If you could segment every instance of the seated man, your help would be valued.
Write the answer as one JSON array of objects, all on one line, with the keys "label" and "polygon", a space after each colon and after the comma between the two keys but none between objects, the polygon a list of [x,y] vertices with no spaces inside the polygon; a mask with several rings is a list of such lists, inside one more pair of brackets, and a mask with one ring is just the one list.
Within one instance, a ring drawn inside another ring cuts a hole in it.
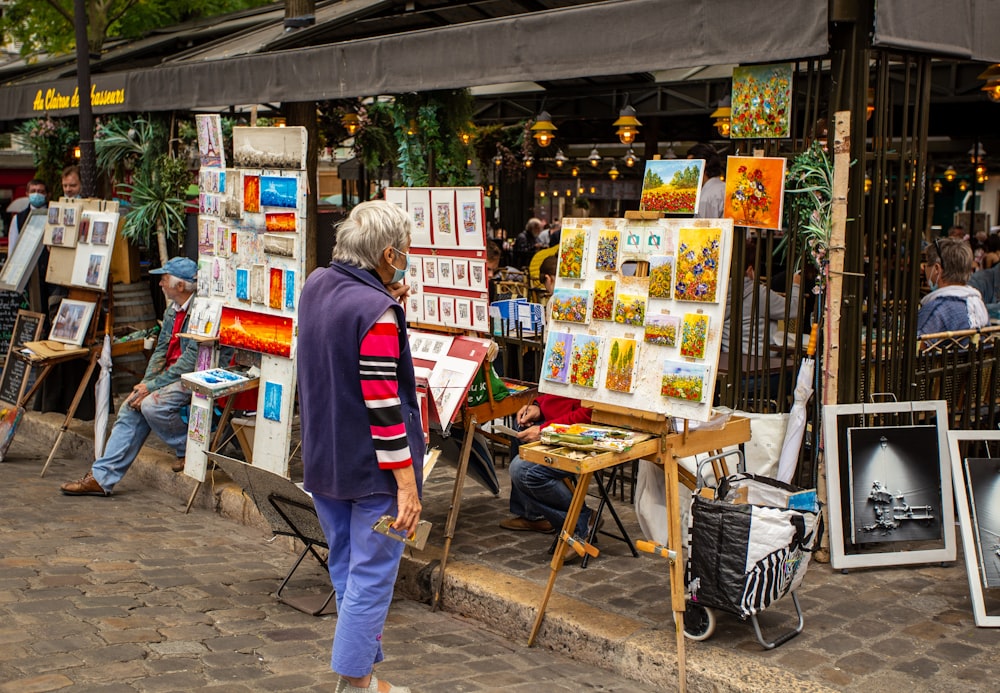
[{"label": "seated man", "polygon": [[181,374],[195,370],[198,346],[194,340],[180,337],[187,324],[190,305],[197,287],[197,264],[188,258],[174,257],[150,274],[162,274],[159,284],[168,302],[158,340],[143,377],[120,408],[102,456],[94,462],[91,470],[80,480],[63,484],[60,489],[64,495],[87,495],[110,496],[114,487],[123,477],[133,462],[151,430],[173,448],[177,459],[172,469],[176,472],[183,470],[187,436],[187,426],[181,417],[181,409],[190,403],[191,393],[181,384]]},{"label": "seated man", "polygon": [[[563,526],[573,493],[564,480],[575,476],[571,473],[525,461],[515,456],[510,465],[511,488],[510,509],[514,516],[499,522],[502,528],[518,531],[536,531],[546,533]],[[533,403],[522,408],[517,415],[517,423],[520,429],[518,443],[538,441],[543,426],[552,423],[589,423],[591,418],[591,410],[582,407],[579,400],[543,393]],[[549,293],[553,291],[556,271],[556,257],[552,254],[540,266],[538,278]],[[582,538],[587,536],[592,510],[583,507],[574,533]],[[563,560],[578,556],[568,545]]]},{"label": "seated man", "polygon": [[967,241],[956,237],[940,238],[926,248],[925,276],[932,291],[921,300],[917,318],[917,337],[929,334],[973,329],[986,326],[990,322],[981,291],[967,284],[972,274],[973,262],[973,252]]}]

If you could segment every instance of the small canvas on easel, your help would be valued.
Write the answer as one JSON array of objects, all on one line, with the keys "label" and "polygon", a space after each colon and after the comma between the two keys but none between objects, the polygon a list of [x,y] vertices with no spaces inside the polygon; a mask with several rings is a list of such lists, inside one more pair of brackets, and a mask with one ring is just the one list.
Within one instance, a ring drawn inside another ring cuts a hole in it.
[{"label": "small canvas on easel", "polygon": [[49,339],[55,341],[78,346],[82,346],[95,309],[95,304],[83,301],[73,300],[64,298],[61,302],[49,334]]},{"label": "small canvas on easel", "polygon": [[670,159],[654,160],[650,159],[646,163],[640,202],[640,210],[660,212],[666,214],[679,214],[692,215],[697,210],[701,187],[702,175],[705,163],[704,159]]}]

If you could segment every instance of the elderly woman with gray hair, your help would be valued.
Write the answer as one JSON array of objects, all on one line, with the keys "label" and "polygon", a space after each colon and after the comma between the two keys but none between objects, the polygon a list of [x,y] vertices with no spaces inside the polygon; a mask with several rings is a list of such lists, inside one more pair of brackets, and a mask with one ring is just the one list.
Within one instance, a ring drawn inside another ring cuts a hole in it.
[{"label": "elderly woman with gray hair", "polygon": [[298,371],[305,489],[311,493],[330,550],[327,564],[336,593],[338,615],[330,665],[339,676],[336,691],[409,691],[378,680],[372,666],[383,660],[382,634],[404,545],[371,529],[383,515],[395,516],[394,529],[412,535],[419,520],[424,441],[419,415],[414,374],[398,287],[407,269],[412,220],[403,209],[381,200],[359,204],[339,227],[331,265],[312,272],[305,284],[299,304]]},{"label": "elderly woman with gray hair", "polygon": [[987,309],[978,290],[967,285],[973,270],[973,252],[968,242],[960,238],[947,237],[937,239],[925,249],[924,273],[931,290],[921,301],[917,319],[917,336],[985,327],[989,320]]}]

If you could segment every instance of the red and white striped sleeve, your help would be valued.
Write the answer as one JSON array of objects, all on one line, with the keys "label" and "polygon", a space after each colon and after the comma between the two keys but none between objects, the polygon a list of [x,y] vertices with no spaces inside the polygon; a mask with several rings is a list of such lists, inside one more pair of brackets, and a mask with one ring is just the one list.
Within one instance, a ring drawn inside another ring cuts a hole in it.
[{"label": "red and white striped sleeve", "polygon": [[361,387],[368,413],[371,435],[375,447],[378,466],[383,469],[404,468],[412,464],[400,402],[397,375],[400,354],[399,329],[395,312],[390,307],[376,322],[363,338],[360,345],[360,367]]}]

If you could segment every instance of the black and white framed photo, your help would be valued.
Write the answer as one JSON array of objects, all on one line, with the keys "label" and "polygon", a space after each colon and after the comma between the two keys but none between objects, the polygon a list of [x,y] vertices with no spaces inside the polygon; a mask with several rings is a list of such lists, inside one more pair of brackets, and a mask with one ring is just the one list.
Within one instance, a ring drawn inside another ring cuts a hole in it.
[{"label": "black and white framed photo", "polygon": [[824,407],[825,458],[828,486],[831,564],[836,569],[954,561],[956,557],[953,496],[946,490],[951,488],[951,468],[947,439],[947,408],[944,400],[933,401],[838,405]]},{"label": "black and white framed photo", "polygon": [[948,435],[955,496],[957,501],[965,560],[976,626],[984,627],[1000,627],[1000,431],[950,431]]}]

